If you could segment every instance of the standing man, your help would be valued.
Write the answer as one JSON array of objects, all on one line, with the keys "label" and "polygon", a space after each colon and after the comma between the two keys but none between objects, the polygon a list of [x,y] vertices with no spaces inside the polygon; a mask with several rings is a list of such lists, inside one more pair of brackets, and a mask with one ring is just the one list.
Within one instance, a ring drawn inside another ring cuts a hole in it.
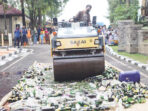
[{"label": "standing man", "polygon": [[37,30],[38,34],[38,36],[37,40],[39,41],[40,37],[41,29],[40,25]]},{"label": "standing man", "polygon": [[17,26],[15,31],[14,34],[14,46],[15,48],[17,44],[18,48],[19,48],[20,39],[21,33],[21,32],[18,26]]},{"label": "standing man", "polygon": [[26,30],[25,26],[23,26],[22,31],[22,36],[21,45],[23,46],[25,42],[27,45],[27,41],[28,41],[26,36],[27,34],[27,28]]},{"label": "standing man", "polygon": [[92,7],[91,5],[87,5],[85,10],[83,11],[81,11],[75,16],[73,21],[76,22],[74,21],[78,22],[76,21],[81,22],[82,20],[85,24],[86,22],[86,25],[89,25],[91,21],[90,18],[90,14],[89,13]]}]

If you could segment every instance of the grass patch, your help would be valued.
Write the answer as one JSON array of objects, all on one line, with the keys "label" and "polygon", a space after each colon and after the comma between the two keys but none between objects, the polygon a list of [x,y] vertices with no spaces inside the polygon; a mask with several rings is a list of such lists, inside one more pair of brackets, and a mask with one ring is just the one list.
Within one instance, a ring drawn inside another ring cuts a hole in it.
[{"label": "grass patch", "polygon": [[144,40],[144,43],[148,43],[148,40]]},{"label": "grass patch", "polygon": [[140,62],[146,64],[148,63],[148,56],[147,56],[140,54],[130,54],[126,52],[118,52],[118,46],[111,46],[111,47],[114,51],[115,52],[116,52],[120,55],[122,55],[130,58]]}]

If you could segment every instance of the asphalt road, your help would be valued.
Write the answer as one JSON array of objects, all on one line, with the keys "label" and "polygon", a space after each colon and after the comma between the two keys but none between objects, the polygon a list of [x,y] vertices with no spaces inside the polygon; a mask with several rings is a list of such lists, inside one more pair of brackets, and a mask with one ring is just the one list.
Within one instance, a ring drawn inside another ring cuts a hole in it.
[{"label": "asphalt road", "polygon": [[132,64],[126,62],[122,60],[117,59],[119,58],[114,57],[107,52],[106,52],[105,56],[105,60],[110,64],[115,67],[121,71],[131,71],[136,70],[140,72],[141,78],[141,82],[147,85],[148,85],[148,72],[147,72],[144,70],[134,65],[130,65]]},{"label": "asphalt road", "polygon": [[[23,55],[23,54],[18,58],[12,61],[1,67],[0,68],[0,99],[1,101],[2,97],[6,95],[7,93],[11,91],[12,87],[14,87],[17,83],[17,82],[21,77],[24,71],[28,69],[29,67],[30,66],[36,61],[40,63],[52,63],[52,60],[50,56],[50,49],[49,45],[36,45],[32,46],[26,48],[34,51]],[[136,70],[140,71],[141,75],[141,82],[148,84],[148,72],[145,71],[135,66],[120,60],[117,59],[119,58],[111,57],[113,56],[108,53],[107,54],[106,52],[105,57],[106,62],[117,68],[121,71],[127,71]]]},{"label": "asphalt road", "polygon": [[0,67],[0,99],[1,101],[2,97],[6,95],[7,93],[11,91],[12,87],[14,87],[17,83],[17,82],[21,77],[24,71],[28,69],[29,67],[30,66],[36,61],[40,63],[47,63],[51,62],[50,51],[50,49],[49,45],[35,45],[33,46],[27,47],[27,49],[33,49],[33,52],[28,54],[22,54],[19,58],[12,60],[14,61],[9,62],[3,66]]}]

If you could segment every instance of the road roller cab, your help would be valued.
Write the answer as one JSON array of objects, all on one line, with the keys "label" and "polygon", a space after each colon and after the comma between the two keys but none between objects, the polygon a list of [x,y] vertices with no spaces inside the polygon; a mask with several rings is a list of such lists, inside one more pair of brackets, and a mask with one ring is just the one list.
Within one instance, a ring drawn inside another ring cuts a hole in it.
[{"label": "road roller cab", "polygon": [[52,41],[52,46],[51,48],[53,60],[54,76],[55,81],[60,81],[77,80],[81,80],[87,77],[94,76],[101,74],[104,72],[104,43],[103,36],[101,35],[99,36],[97,32],[97,29],[91,26],[87,26],[83,23],[62,23],[58,30],[56,35],[52,38],[51,43]]}]

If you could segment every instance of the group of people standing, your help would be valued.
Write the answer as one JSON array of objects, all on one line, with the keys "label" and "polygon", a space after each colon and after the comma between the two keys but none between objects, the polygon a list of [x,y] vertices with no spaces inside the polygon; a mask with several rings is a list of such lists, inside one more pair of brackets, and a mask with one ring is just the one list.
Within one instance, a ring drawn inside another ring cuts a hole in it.
[{"label": "group of people standing", "polygon": [[105,37],[105,44],[112,45],[118,45],[118,35],[117,30],[114,29],[109,26],[107,29],[105,24],[104,26],[99,26],[99,30],[98,31],[100,32],[98,32],[101,36],[103,34]]},{"label": "group of people standing", "polygon": [[47,28],[43,28],[37,27],[39,28],[34,28],[34,30],[29,29],[31,28],[26,28],[24,25],[22,28],[16,27],[15,31],[14,32],[14,47],[15,47],[17,46],[19,49],[20,45],[21,42],[21,46],[31,45],[34,44],[41,43],[41,44],[45,43],[50,44],[50,35],[51,31],[48,31]]},{"label": "group of people standing", "polygon": [[42,43],[50,44],[50,35],[52,32],[50,27],[50,30],[46,29],[48,28],[41,28],[39,27],[37,31],[38,33],[38,39],[39,43],[44,44]]}]

